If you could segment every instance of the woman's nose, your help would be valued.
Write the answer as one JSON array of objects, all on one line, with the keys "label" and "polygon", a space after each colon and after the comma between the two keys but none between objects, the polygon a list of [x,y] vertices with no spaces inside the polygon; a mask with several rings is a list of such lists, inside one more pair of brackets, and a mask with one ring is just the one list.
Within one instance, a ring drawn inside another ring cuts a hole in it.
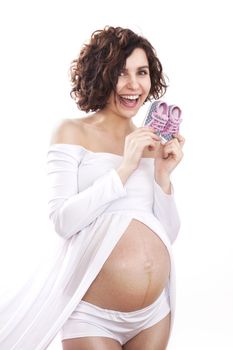
[{"label": "woman's nose", "polygon": [[128,79],[127,86],[132,89],[137,89],[139,85],[139,84],[138,80],[136,76],[129,76]]}]

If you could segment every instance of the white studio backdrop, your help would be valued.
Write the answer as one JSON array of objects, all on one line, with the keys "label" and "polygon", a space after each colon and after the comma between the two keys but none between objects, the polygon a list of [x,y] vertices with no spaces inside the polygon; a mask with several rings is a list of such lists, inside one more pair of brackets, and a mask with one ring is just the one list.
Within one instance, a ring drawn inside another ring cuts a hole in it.
[{"label": "white studio backdrop", "polygon": [[[233,69],[233,56],[231,48],[233,24],[231,18],[230,1],[187,1],[183,0],[130,2],[119,0],[114,3],[100,1],[91,3],[71,0],[63,1],[14,1],[1,1],[0,7],[1,59],[0,70],[0,114],[1,118],[0,135],[0,200],[1,208],[0,259],[1,287],[18,288],[47,253],[53,250],[56,239],[47,217],[46,157],[52,131],[56,124],[63,118],[75,118],[82,115],[69,96],[68,70],[70,61],[75,57],[84,41],[97,29],[101,29],[106,25],[129,27],[147,37],[155,47],[169,81],[170,86],[164,98],[169,104],[176,103],[183,109],[182,133],[186,139],[184,162],[175,170],[173,177],[177,201],[182,221],[180,235],[174,246],[174,252],[177,270],[177,307],[175,324],[168,350],[233,350],[233,306],[232,217],[232,121],[233,115],[231,102]],[[146,110],[146,105],[134,119],[139,126]],[[62,349],[57,337],[48,349],[53,350]]]}]

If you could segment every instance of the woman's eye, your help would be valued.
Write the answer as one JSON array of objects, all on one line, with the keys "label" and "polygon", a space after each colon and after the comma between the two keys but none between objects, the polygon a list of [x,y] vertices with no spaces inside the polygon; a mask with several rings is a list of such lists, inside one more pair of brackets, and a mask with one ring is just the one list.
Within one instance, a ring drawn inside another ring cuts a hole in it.
[{"label": "woman's eye", "polygon": [[147,75],[148,73],[148,71],[144,70],[139,71],[139,74],[142,75]]}]

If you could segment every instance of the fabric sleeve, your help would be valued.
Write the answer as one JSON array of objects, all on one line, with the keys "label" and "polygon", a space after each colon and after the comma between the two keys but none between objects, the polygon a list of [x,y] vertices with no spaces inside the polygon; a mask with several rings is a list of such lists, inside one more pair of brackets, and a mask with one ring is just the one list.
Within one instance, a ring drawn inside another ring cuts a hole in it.
[{"label": "fabric sleeve", "polygon": [[153,210],[154,214],[162,224],[166,231],[172,244],[174,242],[179,232],[180,226],[180,218],[177,209],[174,197],[174,190],[172,185],[171,190],[171,194],[166,194],[158,184],[154,180],[154,195]]},{"label": "fabric sleeve", "polygon": [[49,191],[48,196],[49,217],[53,224],[56,233],[66,239],[77,233],[90,224],[115,200],[126,195],[126,191],[114,167],[105,174],[97,179],[92,185],[83,191],[79,192],[78,187],[78,169],[85,151],[84,149],[76,147],[71,147],[75,145],[69,145],[55,144],[50,147],[47,158],[47,167],[48,187]]}]

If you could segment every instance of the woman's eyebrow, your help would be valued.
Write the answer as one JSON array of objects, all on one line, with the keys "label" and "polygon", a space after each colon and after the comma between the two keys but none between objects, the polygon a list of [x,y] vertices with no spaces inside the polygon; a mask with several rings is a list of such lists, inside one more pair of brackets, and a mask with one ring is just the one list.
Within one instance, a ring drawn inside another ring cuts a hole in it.
[{"label": "woman's eyebrow", "polygon": [[149,66],[147,65],[143,66],[138,67],[138,69],[146,69],[144,68],[149,69]]},{"label": "woman's eyebrow", "polygon": [[[137,70],[144,69],[149,69],[149,66],[147,65],[143,66],[141,66],[137,67]],[[127,68],[123,68],[122,71],[127,71],[128,69]]]}]

